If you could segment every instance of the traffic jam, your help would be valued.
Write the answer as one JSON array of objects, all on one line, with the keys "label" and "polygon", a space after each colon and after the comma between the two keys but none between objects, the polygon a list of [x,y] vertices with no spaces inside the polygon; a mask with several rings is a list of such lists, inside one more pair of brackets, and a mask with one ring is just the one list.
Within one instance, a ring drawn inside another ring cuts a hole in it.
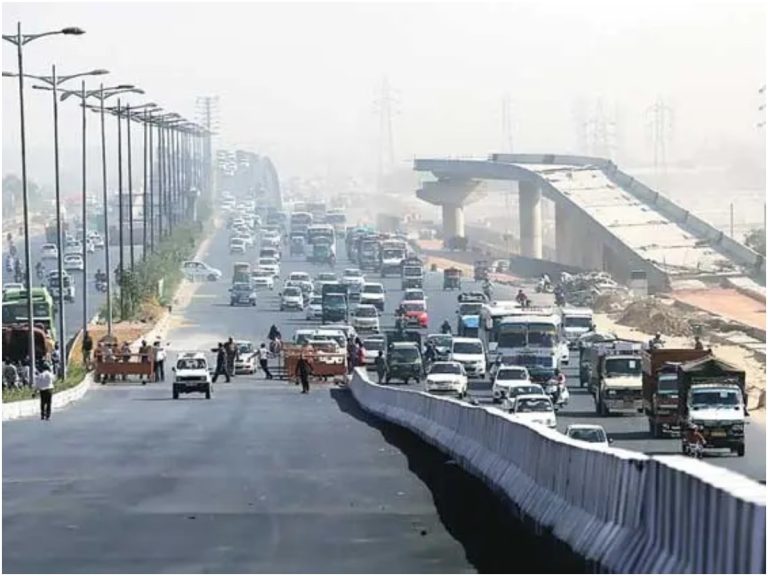
[{"label": "traffic jam", "polygon": [[[310,365],[312,381],[344,384],[355,367],[365,366],[371,381],[384,385],[405,387],[504,410],[520,420],[558,430],[575,439],[604,445],[612,442],[603,425],[593,422],[616,415],[647,418],[651,438],[680,438],[681,452],[697,457],[712,449],[744,455],[745,373],[719,359],[708,349],[666,349],[660,337],[650,342],[629,341],[596,329],[590,308],[569,306],[558,285],[545,274],[537,281],[497,282],[495,273],[507,271],[503,262],[474,261],[471,276],[455,266],[441,270],[425,264],[408,235],[380,232],[365,226],[348,226],[344,212],[319,203],[295,202],[290,212],[260,207],[225,195],[222,210],[229,236],[228,245],[232,274],[228,305],[271,311],[265,318],[266,350],[257,342],[235,340],[236,353],[227,358],[233,373],[296,380],[302,358]],[[574,388],[587,391],[594,400],[594,418],[558,426],[558,417],[569,402]],[[224,277],[222,271],[203,262],[185,263],[185,273],[213,280]]]}]

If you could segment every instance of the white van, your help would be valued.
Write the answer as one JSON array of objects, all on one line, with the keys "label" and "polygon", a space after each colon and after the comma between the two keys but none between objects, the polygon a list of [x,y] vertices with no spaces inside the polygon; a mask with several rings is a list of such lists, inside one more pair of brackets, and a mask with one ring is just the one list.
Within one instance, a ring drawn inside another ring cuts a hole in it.
[{"label": "white van", "polygon": [[460,362],[464,367],[468,377],[483,378],[486,373],[486,356],[483,344],[481,340],[477,338],[458,338],[452,338],[450,360]]}]

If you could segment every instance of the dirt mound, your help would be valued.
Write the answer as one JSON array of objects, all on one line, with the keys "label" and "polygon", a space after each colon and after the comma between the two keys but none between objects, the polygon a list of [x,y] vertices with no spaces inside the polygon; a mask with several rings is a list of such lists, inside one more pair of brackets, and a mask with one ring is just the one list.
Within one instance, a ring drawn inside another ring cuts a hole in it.
[{"label": "dirt mound", "polygon": [[618,323],[636,328],[651,335],[659,331],[663,336],[690,336],[694,333],[690,321],[680,311],[669,305],[660,302],[654,298],[647,298],[628,304],[618,319]]}]

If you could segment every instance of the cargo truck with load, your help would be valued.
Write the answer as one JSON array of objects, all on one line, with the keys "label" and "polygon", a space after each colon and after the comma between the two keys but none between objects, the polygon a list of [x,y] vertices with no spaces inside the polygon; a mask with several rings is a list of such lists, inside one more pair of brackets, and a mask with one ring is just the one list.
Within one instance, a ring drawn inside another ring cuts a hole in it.
[{"label": "cargo truck with load", "polygon": [[648,418],[650,434],[656,439],[675,430],[679,430],[679,400],[677,367],[682,363],[700,359],[710,355],[711,351],[691,349],[668,349],[663,348],[652,350],[642,350],[642,381],[644,412]]},{"label": "cargo truck with load", "polygon": [[325,283],[322,287],[322,323],[348,323],[349,301],[348,286],[335,282],[333,283]]},{"label": "cargo truck with load", "polygon": [[409,257],[404,260],[402,264],[401,285],[401,289],[404,290],[411,288],[415,288],[422,289],[424,276],[423,265],[422,261],[417,257]]},{"label": "cargo truck with load", "polygon": [[641,356],[642,342],[617,339],[609,342],[594,343],[589,350],[590,357],[589,368],[589,388],[595,399],[596,410],[598,415],[606,416],[613,413],[623,413],[628,414],[643,413],[643,396],[641,372]]},{"label": "cargo truck with load", "polygon": [[679,421],[682,429],[681,440],[683,453],[687,454],[693,449],[688,445],[686,431],[689,425],[696,424],[705,441],[704,450],[717,449],[727,449],[741,456],[745,454],[744,432],[745,418],[748,414],[745,399],[745,372],[711,355],[680,364],[677,368],[677,377],[679,400]]},{"label": "cargo truck with load", "polygon": [[385,278],[387,274],[396,275],[400,275],[402,267],[403,261],[406,257],[407,253],[406,243],[400,240],[393,239],[389,239],[381,242],[380,259],[380,275]]}]

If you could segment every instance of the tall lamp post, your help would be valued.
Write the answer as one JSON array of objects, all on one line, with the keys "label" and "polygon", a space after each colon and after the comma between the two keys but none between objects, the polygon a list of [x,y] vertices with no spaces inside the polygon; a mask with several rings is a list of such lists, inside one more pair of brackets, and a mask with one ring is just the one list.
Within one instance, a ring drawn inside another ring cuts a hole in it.
[{"label": "tall lamp post", "polygon": [[[20,21],[18,22],[16,35],[2,35],[2,39],[16,46],[18,67],[16,75],[18,79],[20,115],[21,164],[22,180],[23,220],[26,277],[28,337],[28,351],[30,371],[30,380],[33,380],[36,365],[35,352],[34,324],[32,290],[31,263],[31,250],[29,226],[29,203],[27,181],[26,148],[26,137],[24,93],[23,48],[26,44],[43,37],[57,35],[81,35],[85,33],[82,29],[74,27],[67,27],[60,30],[34,34],[22,34]],[[3,72],[4,78],[12,75]]]},{"label": "tall lamp post", "polygon": [[63,230],[61,218],[60,182],[59,159],[58,110],[58,97],[57,90],[59,85],[67,81],[81,77],[107,74],[108,71],[101,69],[59,77],[56,73],[56,66],[52,65],[52,76],[43,76],[23,74],[23,76],[43,82],[51,88],[53,96],[54,145],[55,194],[56,202],[58,265],[58,292],[59,322],[58,346],[60,361],[60,367],[59,374],[61,378],[66,378],[66,351],[65,332],[63,260]]},{"label": "tall lamp post", "polygon": [[136,88],[132,85],[122,85],[104,88],[103,83],[98,90],[90,91],[85,97],[96,97],[99,101],[99,106],[85,105],[91,110],[100,114],[101,142],[102,170],[102,188],[104,216],[104,229],[105,259],[107,286],[107,321],[108,335],[112,336],[112,297],[110,263],[110,247],[108,201],[108,194],[107,173],[104,101],[109,98],[124,93],[133,93],[144,94],[143,90]]}]

